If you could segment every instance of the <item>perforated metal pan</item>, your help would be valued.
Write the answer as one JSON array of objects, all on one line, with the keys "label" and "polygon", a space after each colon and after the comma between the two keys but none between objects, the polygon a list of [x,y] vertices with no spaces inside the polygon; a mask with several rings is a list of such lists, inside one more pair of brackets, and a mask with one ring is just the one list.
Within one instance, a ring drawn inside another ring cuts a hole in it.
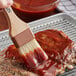
[{"label": "perforated metal pan", "polygon": [[[68,15],[64,13],[62,13],[52,16],[47,17],[33,22],[27,24],[31,27],[31,28],[34,34],[35,33],[43,30],[50,29],[54,29],[61,30],[65,33],[75,42],[76,42],[76,20]],[[5,30],[5,31],[0,32],[0,50],[4,50],[3,49],[8,47],[9,45],[13,44],[8,34],[9,30]],[[76,76],[76,69],[74,69],[68,72],[66,72],[61,76]]]}]

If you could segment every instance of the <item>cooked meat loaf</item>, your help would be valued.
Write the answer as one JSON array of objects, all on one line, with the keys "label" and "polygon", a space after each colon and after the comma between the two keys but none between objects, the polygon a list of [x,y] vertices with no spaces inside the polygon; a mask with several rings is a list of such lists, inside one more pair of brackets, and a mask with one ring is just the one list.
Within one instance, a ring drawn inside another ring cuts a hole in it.
[{"label": "cooked meat loaf", "polygon": [[[55,76],[60,73],[64,73],[65,71],[65,69],[66,67],[70,69],[73,69],[73,65],[71,64],[76,63],[76,44],[69,38],[68,37],[65,33],[64,35],[64,32],[56,30],[43,30],[45,31],[41,31],[35,34],[37,40],[43,49],[47,54],[48,56],[48,60],[43,63],[38,65],[36,68],[30,69],[24,65],[24,61],[20,55],[17,48],[13,45],[11,45],[6,49],[4,51],[0,52],[1,58],[0,56],[0,76],[52,76],[50,75]],[[1,57],[5,57],[6,58],[3,58]],[[33,71],[31,72],[29,72],[29,71]],[[34,72],[35,73],[31,73],[33,72]],[[28,71],[26,70],[30,70]]]}]

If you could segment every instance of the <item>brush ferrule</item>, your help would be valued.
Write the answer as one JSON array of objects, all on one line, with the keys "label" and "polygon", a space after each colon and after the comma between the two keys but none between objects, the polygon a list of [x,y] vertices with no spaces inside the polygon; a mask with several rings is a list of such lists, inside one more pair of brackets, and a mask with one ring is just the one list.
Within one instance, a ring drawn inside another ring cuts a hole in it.
[{"label": "brush ferrule", "polygon": [[13,42],[15,43],[16,47],[18,47],[22,46],[27,43],[34,39],[34,36],[29,28],[27,28],[27,29],[20,33],[14,37],[12,37]]}]

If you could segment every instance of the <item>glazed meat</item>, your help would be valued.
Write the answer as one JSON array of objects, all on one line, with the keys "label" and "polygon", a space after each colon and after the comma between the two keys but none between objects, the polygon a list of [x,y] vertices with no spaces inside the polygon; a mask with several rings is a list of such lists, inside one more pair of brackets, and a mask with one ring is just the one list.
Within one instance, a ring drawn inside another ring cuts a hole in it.
[{"label": "glazed meat", "polygon": [[50,58],[60,63],[65,64],[70,61],[72,61],[72,58],[76,56],[75,52],[73,55],[73,52],[75,51],[72,50],[73,42],[72,40],[68,38],[68,36],[61,31],[55,30],[43,30],[45,31],[41,31],[35,34],[37,40],[43,49],[47,54]]}]

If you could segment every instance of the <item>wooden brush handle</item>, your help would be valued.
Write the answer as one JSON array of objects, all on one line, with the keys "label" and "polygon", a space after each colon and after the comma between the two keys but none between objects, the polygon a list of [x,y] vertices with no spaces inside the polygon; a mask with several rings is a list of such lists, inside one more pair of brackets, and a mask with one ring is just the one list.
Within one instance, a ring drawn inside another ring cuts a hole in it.
[{"label": "wooden brush handle", "polygon": [[13,11],[11,7],[3,9],[3,11],[8,21],[9,29],[10,33],[13,37],[17,35],[22,32],[28,28],[27,24],[17,17]]}]

